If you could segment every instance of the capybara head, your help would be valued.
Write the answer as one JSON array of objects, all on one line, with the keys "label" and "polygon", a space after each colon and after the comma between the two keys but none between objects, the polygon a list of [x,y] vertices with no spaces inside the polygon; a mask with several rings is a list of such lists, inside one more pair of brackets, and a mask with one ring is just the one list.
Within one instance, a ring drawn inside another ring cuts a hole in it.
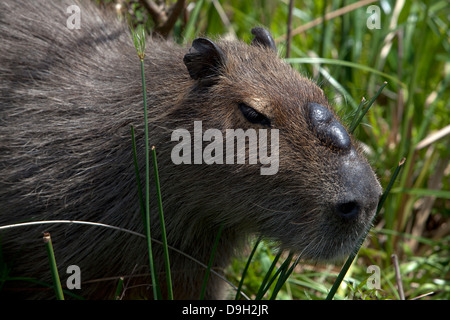
[{"label": "capybara head", "polygon": [[[381,188],[373,171],[359,149],[356,142],[348,133],[331,108],[323,91],[312,81],[303,77],[290,66],[278,57],[274,42],[270,34],[262,28],[256,28],[251,31],[255,36],[251,46],[238,42],[221,41],[217,43],[203,38],[196,39],[183,60],[193,81],[186,100],[183,106],[193,118],[202,120],[202,129],[219,128],[222,132],[224,151],[234,150],[238,153],[239,143],[235,149],[226,148],[232,135],[227,135],[226,129],[241,129],[248,134],[253,128],[256,135],[246,134],[248,144],[244,147],[247,163],[225,159],[230,155],[219,155],[218,165],[211,165],[214,169],[203,166],[205,185],[199,186],[200,194],[209,200],[205,211],[220,212],[219,219],[248,227],[273,239],[280,240],[283,247],[297,250],[303,257],[318,260],[341,258],[350,252],[363,232],[368,228],[374,215],[381,192]],[[263,157],[270,154],[272,163],[263,163]],[[257,165],[250,163],[252,155],[261,162]],[[209,136],[204,141],[217,141]]]}]

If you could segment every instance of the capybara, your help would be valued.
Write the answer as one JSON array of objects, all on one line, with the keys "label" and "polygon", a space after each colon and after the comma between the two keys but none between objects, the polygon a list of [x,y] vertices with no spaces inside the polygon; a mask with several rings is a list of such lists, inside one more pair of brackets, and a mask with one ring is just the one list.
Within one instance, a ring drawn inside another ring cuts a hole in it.
[{"label": "capybara", "polygon": [[[278,56],[273,39],[268,31],[259,27],[254,29],[252,43],[220,38],[198,38],[187,48],[156,37],[148,37],[144,61],[149,123],[149,144],[156,149],[168,245],[185,253],[169,250],[174,297],[178,299],[198,299],[206,269],[191,258],[207,265],[218,231],[222,230],[212,267],[220,273],[245,246],[251,235],[275,241],[281,249],[294,250],[306,260],[331,261],[343,258],[351,252],[361,236],[370,226],[381,192],[378,180],[354,139],[340,122],[322,89],[311,80],[301,75]],[[8,0],[0,2],[0,226],[32,221],[68,220],[97,222],[145,234],[132,151],[131,126],[135,128],[138,166],[143,191],[145,178],[145,147],[143,95],[139,60],[127,24],[87,1],[29,1]],[[81,288],[72,292],[87,299],[108,299],[113,297],[120,276],[126,277],[126,297],[152,297],[147,244],[145,239],[123,231],[96,226],[54,223],[0,230],[1,249],[10,276],[30,277],[41,282],[6,280],[2,292],[5,297],[54,298],[54,291],[40,283],[52,283],[47,255],[42,239],[43,232],[50,232],[62,283],[66,284],[68,266],[75,265],[81,270]],[[156,190],[151,167],[150,211],[152,239],[161,240]],[[222,279],[211,273],[204,298],[217,299],[226,297],[226,287]],[[162,245],[153,241],[152,247],[164,298],[166,296]],[[74,15],[79,12],[79,28],[74,27]]]}]

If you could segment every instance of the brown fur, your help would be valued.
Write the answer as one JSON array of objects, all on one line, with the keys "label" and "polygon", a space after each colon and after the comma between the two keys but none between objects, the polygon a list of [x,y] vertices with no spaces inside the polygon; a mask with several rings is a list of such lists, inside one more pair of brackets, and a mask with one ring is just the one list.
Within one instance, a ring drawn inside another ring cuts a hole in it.
[{"label": "brown fur", "polygon": [[[148,39],[145,64],[150,124],[150,143],[157,149],[168,244],[207,264],[219,225],[225,225],[214,264],[215,271],[222,271],[251,234],[259,234],[279,242],[282,248],[294,249],[306,259],[327,260],[341,258],[350,252],[360,236],[370,225],[380,192],[380,187],[372,170],[354,144],[350,150],[334,150],[320,139],[308,120],[308,103],[314,102],[331,109],[323,92],[316,84],[300,75],[268,48],[219,39],[214,41],[226,57],[226,63],[217,70],[213,84],[203,85],[190,77],[183,59],[189,50],[159,39]],[[138,198],[131,149],[130,124],[136,128],[140,169],[144,180],[144,124],[139,61],[125,26],[85,2],[81,2],[82,18],[81,30],[67,30],[65,8],[73,2],[6,0],[0,6],[0,226],[23,221],[64,219],[101,222],[144,233]],[[150,284],[146,240],[123,232],[87,226],[55,224],[0,231],[3,252],[13,270],[11,275],[30,276],[50,282],[46,253],[41,240],[42,232],[51,232],[63,284],[67,265],[80,265],[82,281],[134,274],[148,274],[134,284]],[[169,154],[176,143],[171,141],[171,133],[179,127],[192,131],[194,121],[203,120],[203,129],[264,128],[246,120],[238,106],[242,101],[271,119],[271,127],[280,130],[280,166],[277,174],[270,176],[260,175],[260,165],[173,165]],[[205,269],[189,259],[170,251],[175,298],[198,298]],[[73,291],[88,298],[111,298],[118,280],[83,284],[81,291]],[[356,200],[360,205],[360,212],[353,219],[346,219],[333,211],[336,204]],[[223,297],[223,281],[211,275],[206,298],[214,299]],[[156,195],[151,189],[152,237],[160,239]],[[44,292],[24,291],[26,297],[53,296],[52,289]],[[162,271],[161,246],[154,244],[156,259]],[[149,286],[140,286],[139,294],[151,296]],[[8,287],[24,285],[7,282]],[[13,288],[2,291],[9,296]]]}]

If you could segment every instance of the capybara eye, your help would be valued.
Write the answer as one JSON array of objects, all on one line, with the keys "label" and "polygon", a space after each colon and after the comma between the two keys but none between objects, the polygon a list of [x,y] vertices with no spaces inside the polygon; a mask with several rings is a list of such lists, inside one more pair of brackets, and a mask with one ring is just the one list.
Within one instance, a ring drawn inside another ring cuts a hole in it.
[{"label": "capybara eye", "polygon": [[271,123],[269,119],[265,116],[257,111],[253,108],[249,106],[244,103],[239,103],[239,107],[242,113],[246,118],[249,122],[257,124],[259,124],[270,127]]}]

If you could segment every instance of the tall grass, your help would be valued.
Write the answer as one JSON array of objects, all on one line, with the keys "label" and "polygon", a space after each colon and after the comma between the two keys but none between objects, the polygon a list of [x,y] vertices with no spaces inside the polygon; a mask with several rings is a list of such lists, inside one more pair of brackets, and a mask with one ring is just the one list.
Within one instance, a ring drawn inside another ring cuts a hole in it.
[{"label": "tall grass", "polygon": [[47,252],[49,262],[50,266],[50,270],[52,275],[53,285],[57,299],[60,300],[64,300],[64,296],[61,284],[58,270],[55,256],[52,243],[51,236],[49,233],[44,233],[43,239]]},{"label": "tall grass", "polygon": [[[140,62],[141,76],[143,92],[143,96],[145,131],[145,199],[141,194],[140,197],[141,211],[143,211],[145,230],[148,250],[149,262],[152,284],[153,295],[154,299],[161,299],[161,293],[159,287],[159,282],[156,278],[157,274],[156,268],[154,262],[151,233],[150,218],[150,206],[149,199],[150,185],[149,187],[150,179],[150,166],[149,161],[150,154],[149,150],[148,119],[148,114],[144,67],[145,47],[145,33],[143,28],[139,28],[136,32],[131,28],[134,43]],[[133,151],[136,151],[136,144],[134,140],[134,130],[132,126],[132,139]],[[135,160],[137,182],[140,184],[139,175],[139,171]],[[136,154],[134,154],[132,158],[136,159]],[[140,189],[140,185],[137,186],[138,190]],[[145,201],[143,206],[142,208],[143,201]]]},{"label": "tall grass", "polygon": [[[160,290],[159,281],[156,279],[158,274],[154,263],[153,256],[151,232],[150,219],[150,203],[149,199],[150,185],[150,165],[149,128],[148,111],[145,78],[144,62],[145,54],[145,32],[142,27],[135,30],[131,28],[134,44],[140,61],[141,79],[142,83],[145,127],[145,193],[145,202],[144,204],[142,193],[139,169],[137,163],[137,155],[134,128],[131,126],[131,132],[133,156],[135,166],[138,192],[139,192],[139,200],[141,207],[141,211],[145,212],[143,222],[144,220],[148,250],[153,292],[154,299],[161,299],[162,295]],[[156,150],[155,146],[152,146],[152,161],[154,172],[154,179],[156,188],[158,203],[158,210],[162,239],[167,286],[168,299],[172,300],[173,298],[170,264],[164,218],[161,192],[159,178]]]}]

